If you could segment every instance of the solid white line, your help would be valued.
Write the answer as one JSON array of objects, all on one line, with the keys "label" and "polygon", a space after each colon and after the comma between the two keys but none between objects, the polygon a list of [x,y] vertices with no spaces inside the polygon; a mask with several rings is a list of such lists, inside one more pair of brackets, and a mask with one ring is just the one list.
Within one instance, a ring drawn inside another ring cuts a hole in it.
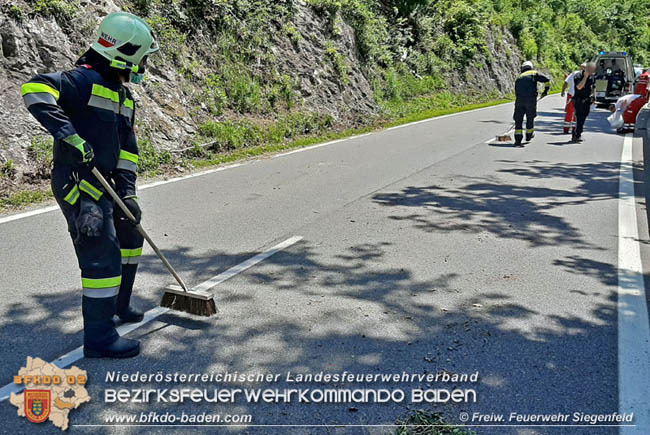
[{"label": "solid white line", "polygon": [[[294,236],[260,253],[206,281],[191,289],[191,291],[197,291],[204,292],[257,264],[275,254],[302,240],[302,236]],[[166,312],[171,311],[167,308],[157,307],[146,312],[143,320],[139,323],[123,324],[116,329],[120,335],[125,335],[145,325]],[[83,347],[81,346],[57,358],[50,362],[60,368],[64,368],[77,361],[83,358]],[[9,398],[11,393],[18,393],[24,389],[24,386],[10,383],[0,389],[0,402]]]},{"label": "solid white line", "polygon": [[636,426],[621,428],[620,435],[647,434],[650,427],[650,333],[642,264],[640,254],[636,212],[633,170],[633,137],[629,134],[625,136],[621,160],[619,187],[619,193],[618,294],[617,310],[618,314],[618,375],[619,411],[628,413],[633,412]]},{"label": "solid white line", "polygon": [[[502,103],[502,104],[464,111],[417,121],[377,131],[335,140],[319,144],[304,147],[274,155],[273,158],[281,157],[338,143],[356,139],[385,131],[411,126],[418,124],[447,118],[489,109],[513,103]],[[183,176],[175,177],[138,186],[138,190],[145,190],[149,188],[167,184],[226,170],[238,167],[250,162],[259,161],[264,159],[254,159],[247,162],[236,163],[230,165],[207,170]],[[0,217],[0,224],[2,224],[17,220],[50,212],[59,208],[55,205],[15,214],[3,217]]]},{"label": "solid white line", "polygon": [[0,224],[10,222],[16,220],[33,216],[38,215],[52,211],[57,210],[58,206],[49,206],[42,208],[37,209],[26,212],[19,213],[0,218]]},{"label": "solid white line", "polygon": [[[496,142],[496,138],[494,135],[493,137],[485,142],[486,144],[490,144],[494,142]],[[509,135],[513,133],[514,133],[515,129],[513,128],[504,133],[500,134],[501,135]]]}]

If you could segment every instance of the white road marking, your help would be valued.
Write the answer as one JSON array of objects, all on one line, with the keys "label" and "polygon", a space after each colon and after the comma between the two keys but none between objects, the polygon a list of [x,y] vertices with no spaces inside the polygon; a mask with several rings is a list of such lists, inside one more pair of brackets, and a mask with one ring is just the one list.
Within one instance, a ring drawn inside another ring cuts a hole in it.
[{"label": "white road marking", "polygon": [[[513,103],[502,103],[502,104],[464,111],[426,119],[396,126],[390,128],[344,138],[300,148],[274,155],[273,158],[281,157],[342,142],[356,139],[374,134],[427,122],[444,119],[449,117],[462,115],[498,107]],[[254,159],[247,162],[237,163],[207,170],[183,176],[175,177],[138,186],[138,190],[145,190],[149,188],[180,181],[238,167],[250,162],[260,161],[264,159]],[[58,206],[48,206],[25,212],[13,214],[5,217],[0,217],[0,224],[2,224],[17,220],[50,212],[58,209]]]},{"label": "white road marking", "polygon": [[650,429],[650,349],[650,331],[642,264],[640,254],[635,201],[633,170],[633,137],[629,134],[625,136],[621,160],[619,187],[619,214],[618,273],[618,374],[619,412],[634,413],[635,427],[620,427],[620,435],[647,434]]},{"label": "white road marking", "polygon": [[[484,143],[489,144],[496,142],[496,136],[492,136],[491,139],[489,139]],[[515,129],[513,128],[504,133],[500,134],[501,135],[505,136],[506,135],[510,135],[514,133]]]},{"label": "white road marking", "polygon": [[[215,276],[191,289],[193,291],[206,291],[259,263],[262,261],[302,240],[302,236],[294,236],[278,244]],[[143,320],[138,323],[123,324],[117,328],[120,335],[125,335],[145,325],[170,310],[168,308],[156,307],[146,312]],[[60,368],[64,368],[83,358],[83,347],[81,346],[57,358],[50,362]],[[10,383],[0,389],[0,402],[8,399],[13,392],[17,394],[23,390],[24,386]]]}]

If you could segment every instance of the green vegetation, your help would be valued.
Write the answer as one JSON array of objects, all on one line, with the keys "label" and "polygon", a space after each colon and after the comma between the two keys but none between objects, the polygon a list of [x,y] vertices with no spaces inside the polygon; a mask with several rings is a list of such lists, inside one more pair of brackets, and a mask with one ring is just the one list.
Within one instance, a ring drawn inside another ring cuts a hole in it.
[{"label": "green vegetation", "polygon": [[0,210],[7,210],[20,208],[49,199],[53,197],[51,191],[23,190],[16,193],[11,194],[5,197],[0,197]]},{"label": "green vegetation", "polygon": [[334,66],[334,68],[337,73],[341,83],[346,86],[349,83],[348,76],[348,66],[344,56],[340,54],[334,45],[331,41],[327,41],[325,47],[327,56],[329,57]]},{"label": "green vegetation", "polygon": [[30,145],[28,149],[28,155],[32,161],[36,166],[36,172],[40,178],[49,178],[51,171],[51,165],[53,158],[53,138],[50,136],[39,135],[33,137]]},{"label": "green vegetation", "polygon": [[8,177],[11,178],[15,174],[16,170],[15,164],[13,160],[10,159],[0,166],[0,178],[4,177]]},{"label": "green vegetation", "polygon": [[35,0],[32,10],[32,14],[47,16],[53,16],[58,19],[69,20],[75,15],[79,7],[76,1],[58,0]]},{"label": "green vegetation", "polygon": [[141,136],[138,141],[139,152],[138,171],[141,173],[146,173],[152,176],[157,175],[159,170],[162,166],[172,164],[173,160],[171,153],[166,150],[157,150],[149,136],[145,135],[144,137]]},{"label": "green vegetation", "polygon": [[396,432],[397,435],[476,435],[476,432],[461,426],[450,425],[446,422],[442,413],[422,410],[417,410],[409,414],[404,420],[397,420],[396,423],[399,426]]},{"label": "green vegetation", "polygon": [[23,11],[19,6],[13,4],[8,7],[7,14],[9,17],[19,23],[23,21],[25,15]]}]

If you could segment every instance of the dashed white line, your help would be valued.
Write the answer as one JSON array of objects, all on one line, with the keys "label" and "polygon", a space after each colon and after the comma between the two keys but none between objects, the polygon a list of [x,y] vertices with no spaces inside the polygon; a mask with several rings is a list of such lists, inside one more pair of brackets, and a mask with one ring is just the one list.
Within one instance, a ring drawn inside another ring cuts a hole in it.
[{"label": "dashed white line", "polygon": [[[193,288],[192,291],[207,291],[219,284],[246,270],[262,261],[302,240],[302,236],[294,236],[274,246],[215,276]],[[121,325],[117,329],[120,335],[125,335],[145,325],[166,312],[171,311],[167,308],[157,307],[146,312],[145,317],[141,322]],[[83,358],[83,349],[81,346],[57,358],[50,362],[61,368],[64,368],[77,361]],[[10,397],[11,393],[18,393],[24,389],[24,386],[10,383],[0,389],[0,403]]]},{"label": "dashed white line", "polygon": [[647,434],[650,428],[650,330],[642,265],[640,253],[635,200],[633,169],[633,137],[629,134],[625,137],[621,160],[619,184],[618,293],[618,374],[619,412],[634,413],[635,427],[620,427],[620,435]]}]

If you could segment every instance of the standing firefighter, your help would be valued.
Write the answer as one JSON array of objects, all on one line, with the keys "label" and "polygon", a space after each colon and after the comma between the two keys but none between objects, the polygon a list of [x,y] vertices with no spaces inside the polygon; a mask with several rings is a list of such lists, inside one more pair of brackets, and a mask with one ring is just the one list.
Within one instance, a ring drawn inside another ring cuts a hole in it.
[{"label": "standing firefighter", "polygon": [[538,83],[545,83],[545,87],[542,96],[543,97],[547,95],[550,87],[550,79],[546,76],[533,69],[533,65],[531,61],[526,61],[522,65],[520,74],[515,83],[515,92],[516,96],[514,116],[515,126],[515,146],[522,146],[523,132],[523,123],[524,115],[526,118],[526,140],[529,141],[534,137],[534,119],[536,116],[536,112],[538,89]]},{"label": "standing firefighter", "polygon": [[134,129],[134,101],[124,82],[140,83],[143,79],[147,56],[159,50],[151,30],[143,20],[129,13],[117,12],[109,15],[101,22],[97,36],[92,45],[81,57],[73,70],[37,75],[22,86],[21,93],[28,110],[54,136],[54,164],[51,184],[54,195],[66,219],[81,270],[82,292],[82,310],[84,325],[84,356],[94,358],[126,358],[136,356],[141,348],[138,341],[120,337],[111,318],[116,314],[125,322],[142,321],[143,314],[129,306],[138,261],[144,241],[132,223],[122,213],[90,171],[94,166],[113,184],[118,194],[139,222],[141,213],[136,196],[136,173],[138,161],[138,150]]},{"label": "standing firefighter", "polygon": [[576,129],[572,136],[572,142],[578,142],[582,140],[581,137],[586,119],[589,113],[591,105],[595,100],[595,79],[594,75],[596,68],[595,63],[589,62],[584,71],[580,72],[574,77],[576,89],[573,99],[576,115]]}]

